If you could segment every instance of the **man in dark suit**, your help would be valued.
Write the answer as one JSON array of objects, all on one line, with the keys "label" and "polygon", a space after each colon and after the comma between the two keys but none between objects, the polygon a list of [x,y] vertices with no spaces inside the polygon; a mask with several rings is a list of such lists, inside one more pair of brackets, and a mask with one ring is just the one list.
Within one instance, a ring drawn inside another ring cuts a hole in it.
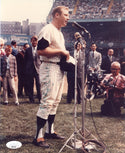
[{"label": "man in dark suit", "polygon": [[27,91],[26,87],[25,83],[26,85],[25,81],[26,83],[25,78],[25,70],[24,57],[25,51],[28,47],[29,49],[29,44],[27,43],[26,42],[23,46],[23,50],[18,53],[16,57],[17,62],[17,66],[18,80],[18,97],[22,97],[23,95],[23,87],[26,95],[28,94]]},{"label": "man in dark suit", "polygon": [[115,57],[113,56],[114,52],[114,50],[112,49],[108,49],[108,51],[107,55],[102,58],[102,63],[101,68],[106,71],[104,73],[108,74],[111,73],[111,63],[115,61]]},{"label": "man in dark suit", "polygon": [[123,55],[120,59],[121,69],[121,74],[125,75],[125,47],[123,50]]},{"label": "man in dark suit", "polygon": [[28,90],[28,94],[30,102],[32,103],[34,102],[33,91],[34,84],[34,80],[35,78],[35,82],[37,91],[37,96],[40,102],[41,97],[40,90],[39,75],[39,67],[41,63],[38,56],[36,51],[37,49],[38,40],[36,36],[34,36],[31,38],[31,42],[32,46],[26,49],[26,51],[24,57],[25,70],[26,82]]}]

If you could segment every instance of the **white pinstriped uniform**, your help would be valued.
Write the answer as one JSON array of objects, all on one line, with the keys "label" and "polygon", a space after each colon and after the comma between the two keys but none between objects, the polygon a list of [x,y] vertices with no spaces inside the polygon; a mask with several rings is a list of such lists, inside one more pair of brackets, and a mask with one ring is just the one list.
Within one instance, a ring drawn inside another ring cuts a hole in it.
[{"label": "white pinstriped uniform", "polygon": [[[54,63],[44,62],[43,62],[40,67],[40,73],[39,73],[41,89],[41,93],[42,97],[40,103],[41,101],[37,114],[37,116],[44,119],[48,119],[48,115],[55,115],[57,110],[58,105],[61,100],[62,93],[63,87],[63,83],[64,73],[60,70],[60,66]],[[66,50],[65,48],[65,44],[63,35],[61,31],[57,29],[54,25],[50,23],[51,24],[46,25],[40,32],[39,37],[39,41],[42,37],[43,38],[49,42],[49,46],[53,48],[58,48],[62,50]],[[60,60],[60,56],[55,56],[50,58],[44,57],[46,56],[42,56],[39,58],[43,61],[59,62]]]}]

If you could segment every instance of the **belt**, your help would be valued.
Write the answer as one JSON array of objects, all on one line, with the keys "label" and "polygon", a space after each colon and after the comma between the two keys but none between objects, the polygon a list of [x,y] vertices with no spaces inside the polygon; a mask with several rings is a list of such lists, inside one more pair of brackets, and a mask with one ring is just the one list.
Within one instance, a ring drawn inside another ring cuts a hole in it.
[{"label": "belt", "polygon": [[59,62],[47,61],[40,60],[41,62],[42,64],[42,62],[55,64],[59,64]]}]

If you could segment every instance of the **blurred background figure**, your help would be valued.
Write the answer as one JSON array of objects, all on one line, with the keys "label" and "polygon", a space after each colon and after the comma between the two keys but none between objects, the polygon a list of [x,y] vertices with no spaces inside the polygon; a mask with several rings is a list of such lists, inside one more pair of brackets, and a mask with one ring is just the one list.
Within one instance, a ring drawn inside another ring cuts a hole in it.
[{"label": "blurred background figure", "polygon": [[89,53],[89,65],[88,63],[89,69],[90,69],[94,71],[99,71],[100,69],[100,68],[102,61],[102,57],[101,52],[100,54],[97,50],[96,52],[97,46],[94,42],[91,46],[91,51]]},{"label": "blurred background figure", "polygon": [[102,61],[102,57],[101,53],[100,53],[95,49],[97,49],[97,45],[94,43],[92,43],[91,46],[91,51],[89,53],[88,58],[89,62],[88,60],[87,71],[87,75],[88,89],[91,90],[92,84],[93,84],[91,74],[98,73],[100,72],[101,68]]},{"label": "blurred background figure", "polygon": [[11,43],[12,49],[12,53],[10,53],[14,56],[16,56],[18,53],[17,47],[16,49],[17,44],[15,40],[12,40]]},{"label": "blurred background figure", "polygon": [[4,46],[4,41],[1,37],[0,40],[0,56],[1,56],[5,55]]},{"label": "blurred background figure", "polygon": [[[13,40],[11,41],[12,53],[10,53],[14,56],[16,56],[18,53],[18,51],[16,47],[17,47],[17,44],[15,40]],[[8,96],[11,97],[12,97],[12,93],[10,88],[9,83],[7,83],[8,85]]]},{"label": "blurred background figure", "polygon": [[[1,37],[0,40],[0,61],[1,63],[1,58],[4,54],[5,56],[4,45],[4,41]],[[0,94],[1,96],[1,92],[2,82],[2,78],[0,76]],[[0,72],[1,74],[1,70],[0,68]]]},{"label": "blurred background figure", "polygon": [[125,47],[123,50],[123,55],[120,59],[121,69],[121,74],[125,75]]},{"label": "blurred background figure", "polygon": [[28,43],[25,43],[23,46],[23,50],[18,53],[16,57],[17,62],[17,66],[18,80],[18,97],[23,97],[23,89],[24,87],[25,95],[28,95],[28,92],[26,86],[25,71],[25,67],[24,60],[25,50],[30,47]]},{"label": "blurred background figure", "polygon": [[12,92],[14,101],[16,105],[19,105],[18,96],[17,98],[17,93],[15,85],[15,81],[17,80],[17,67],[16,58],[11,54],[12,50],[12,47],[9,45],[8,44],[5,48],[6,55],[2,56],[1,63],[1,77],[3,81],[3,100],[5,105],[9,104],[8,103],[7,85],[7,81],[8,81],[11,91]]},{"label": "blurred background figure", "polygon": [[68,85],[67,98],[67,102],[69,105],[72,101],[73,98],[74,100],[74,92],[75,88],[74,90],[75,84],[75,73],[73,72],[67,72],[67,81]]},{"label": "blurred background figure", "polygon": [[29,101],[32,103],[34,103],[34,80],[35,78],[35,82],[37,93],[37,97],[40,103],[41,96],[40,91],[39,75],[39,67],[41,63],[38,55],[36,51],[37,51],[37,48],[38,40],[37,36],[32,36],[31,41],[31,47],[27,48],[25,52],[24,58],[25,72],[26,82],[26,86],[28,90]]},{"label": "blurred background figure", "polygon": [[111,63],[115,61],[117,59],[113,56],[114,54],[114,50],[112,49],[108,49],[108,51],[107,55],[102,57],[102,62],[101,66],[102,70],[106,70],[103,72],[107,74],[110,73],[111,73]]}]

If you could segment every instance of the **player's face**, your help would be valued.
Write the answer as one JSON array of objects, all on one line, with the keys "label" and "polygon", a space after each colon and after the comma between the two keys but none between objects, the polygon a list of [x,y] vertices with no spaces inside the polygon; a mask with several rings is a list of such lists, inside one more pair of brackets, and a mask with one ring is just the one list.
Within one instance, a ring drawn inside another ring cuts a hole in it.
[{"label": "player's face", "polygon": [[58,20],[60,27],[65,27],[67,25],[69,18],[69,11],[66,9],[62,9],[62,13],[59,15],[58,13]]}]

